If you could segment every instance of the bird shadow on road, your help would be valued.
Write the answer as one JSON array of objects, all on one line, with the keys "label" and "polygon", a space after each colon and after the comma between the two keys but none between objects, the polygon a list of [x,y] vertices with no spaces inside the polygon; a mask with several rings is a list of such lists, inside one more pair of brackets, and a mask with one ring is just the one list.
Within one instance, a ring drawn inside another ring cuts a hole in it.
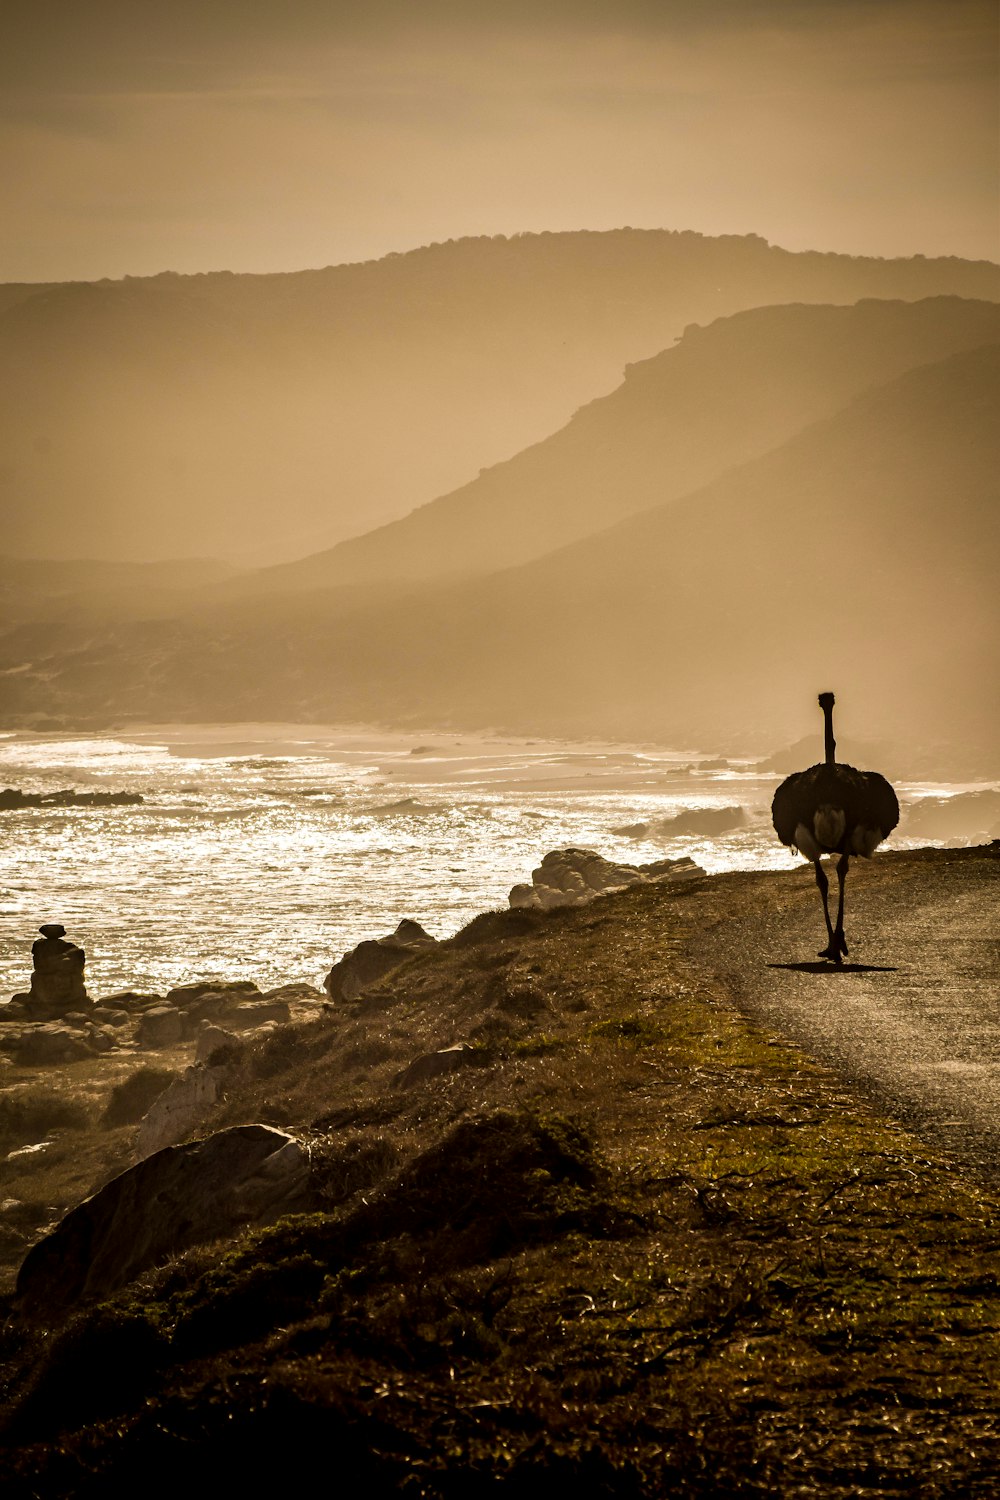
[{"label": "bird shadow on road", "polygon": [[853,963],[837,965],[824,960],[807,962],[785,963],[769,963],[768,968],[808,973],[843,974],[876,973],[894,973],[900,971],[894,966],[881,966]]}]

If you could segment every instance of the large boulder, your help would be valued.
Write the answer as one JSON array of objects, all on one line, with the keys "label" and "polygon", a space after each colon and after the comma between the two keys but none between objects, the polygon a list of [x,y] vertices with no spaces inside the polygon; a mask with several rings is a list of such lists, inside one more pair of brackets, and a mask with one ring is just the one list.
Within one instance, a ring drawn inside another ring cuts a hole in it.
[{"label": "large boulder", "polygon": [[178,1045],[182,1039],[184,1027],[181,1012],[173,1005],[164,1004],[147,1010],[140,1015],[135,1034],[136,1044],[146,1048],[160,1048]]},{"label": "large boulder", "polygon": [[629,865],[612,862],[593,850],[568,848],[549,852],[543,859],[541,865],[532,872],[532,885],[516,885],[509,895],[510,906],[548,909],[559,906],[584,904],[598,896],[640,882],[682,880],[705,874],[690,858],[666,859],[643,865]]},{"label": "large boulder", "polygon": [[82,1302],[106,1297],[147,1269],[165,1262],[192,1245],[228,1236],[247,1223],[265,1222],[304,1205],[308,1196],[308,1148],[286,1132],[259,1123],[225,1129],[203,1140],[163,1149],[127,1170],[64,1217],[58,1227],[33,1247],[21,1266],[16,1285],[16,1305],[24,1316],[57,1319]]},{"label": "large boulder", "polygon": [[324,988],[333,1001],[351,1002],[410,957],[435,946],[438,941],[414,921],[405,919],[399,923],[394,933],[380,939],[363,941],[334,966],[324,980]]}]

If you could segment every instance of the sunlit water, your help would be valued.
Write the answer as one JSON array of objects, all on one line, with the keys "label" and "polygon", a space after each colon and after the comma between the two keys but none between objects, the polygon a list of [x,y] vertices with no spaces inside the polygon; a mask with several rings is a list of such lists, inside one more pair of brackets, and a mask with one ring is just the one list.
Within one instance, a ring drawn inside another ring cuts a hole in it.
[{"label": "sunlit water", "polygon": [[[776,842],[768,814],[776,779],[736,768],[704,770],[691,753],[452,736],[409,736],[360,730],[268,725],[154,729],[123,738],[0,736],[0,784],[40,793],[58,789],[139,791],[146,801],[139,807],[0,810],[0,999],[28,986],[31,943],[41,922],[60,920],[88,952],[87,987],[96,996],[127,987],[158,992],[199,977],[253,978],[263,989],[301,978],[317,984],[334,960],[360,940],[392,930],[403,916],[416,918],[437,937],[449,936],[480,910],[506,905],[507,894],[551,849],[576,844],[631,863],[689,854],[708,871],[793,868],[803,862]],[[746,826],[715,838],[634,839],[611,829],[669,817],[687,808],[739,805],[750,815]]]}]

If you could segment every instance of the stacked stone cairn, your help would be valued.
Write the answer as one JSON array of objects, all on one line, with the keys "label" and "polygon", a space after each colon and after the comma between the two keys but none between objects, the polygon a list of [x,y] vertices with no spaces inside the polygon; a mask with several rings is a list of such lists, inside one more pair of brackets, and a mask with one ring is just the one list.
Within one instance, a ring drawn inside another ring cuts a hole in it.
[{"label": "stacked stone cairn", "polygon": [[28,1014],[39,1019],[57,1018],[91,1005],[85,986],[84,973],[86,955],[84,949],[65,938],[66,927],[59,923],[45,923],[38,929],[42,935],[32,946],[33,967],[29,995],[22,999]]}]

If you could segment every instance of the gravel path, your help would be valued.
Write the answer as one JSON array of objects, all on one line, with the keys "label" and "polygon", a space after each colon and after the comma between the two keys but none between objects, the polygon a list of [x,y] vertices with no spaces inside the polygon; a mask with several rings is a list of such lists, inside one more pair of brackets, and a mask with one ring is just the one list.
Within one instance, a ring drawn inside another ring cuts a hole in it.
[{"label": "gravel path", "polygon": [[979,849],[927,850],[877,856],[872,862],[852,861],[844,914],[851,959],[839,970],[814,956],[825,941],[821,907],[810,864],[789,875],[717,876],[700,891],[706,922],[691,945],[691,956],[720,976],[746,1013],[841,1072],[935,1145],[994,1177],[1000,1172],[1000,840]]}]

